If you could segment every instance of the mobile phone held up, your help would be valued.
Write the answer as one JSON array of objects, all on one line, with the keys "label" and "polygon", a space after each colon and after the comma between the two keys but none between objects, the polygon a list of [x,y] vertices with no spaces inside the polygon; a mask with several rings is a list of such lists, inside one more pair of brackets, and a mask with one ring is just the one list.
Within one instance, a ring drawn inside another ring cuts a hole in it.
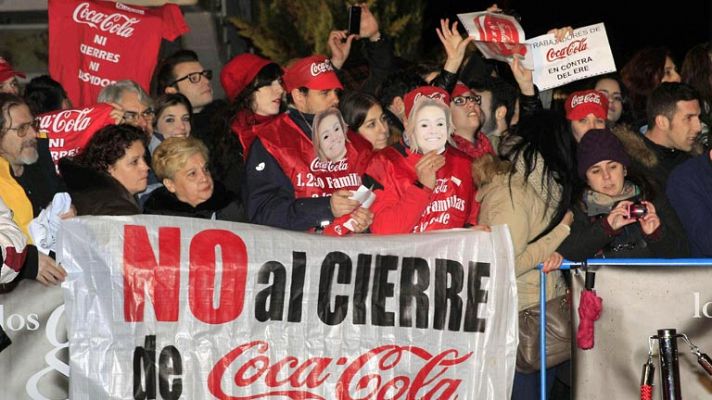
[{"label": "mobile phone held up", "polygon": [[361,12],[361,6],[350,6],[349,9],[348,35],[354,34],[358,36],[360,32]]}]

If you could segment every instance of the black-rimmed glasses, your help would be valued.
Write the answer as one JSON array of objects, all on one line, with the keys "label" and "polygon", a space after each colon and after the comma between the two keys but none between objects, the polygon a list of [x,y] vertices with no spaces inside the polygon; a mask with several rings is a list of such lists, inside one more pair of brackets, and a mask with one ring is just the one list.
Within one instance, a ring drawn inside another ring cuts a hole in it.
[{"label": "black-rimmed glasses", "polygon": [[200,82],[203,76],[204,77],[209,80],[211,80],[213,75],[211,70],[203,70],[203,71],[191,73],[172,82],[171,82],[169,86],[173,86],[178,84],[180,82],[185,80],[189,80],[191,84],[196,84]]},{"label": "black-rimmed glasses", "polygon": [[477,105],[481,105],[481,96],[477,95],[473,95],[471,96],[458,96],[453,98],[452,101],[456,106],[463,106],[468,102],[473,102],[477,104]]},{"label": "black-rimmed glasses", "polygon": [[151,108],[149,108],[144,111],[140,113],[133,111],[125,111],[123,115],[123,121],[124,121],[130,124],[136,122],[141,116],[146,120],[151,120],[155,115],[155,111]]}]

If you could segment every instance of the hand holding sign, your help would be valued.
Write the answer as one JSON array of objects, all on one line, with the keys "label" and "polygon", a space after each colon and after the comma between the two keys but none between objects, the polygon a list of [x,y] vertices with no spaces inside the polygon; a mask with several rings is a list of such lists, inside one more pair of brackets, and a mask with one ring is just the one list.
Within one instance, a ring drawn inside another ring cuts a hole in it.
[{"label": "hand holding sign", "polygon": [[523,59],[524,66],[532,70],[531,60],[528,55],[529,51],[525,41],[525,34],[517,19],[511,16],[499,13],[487,12],[474,12],[465,14],[458,14],[458,18],[462,21],[463,25],[484,57],[510,63],[515,57]]}]

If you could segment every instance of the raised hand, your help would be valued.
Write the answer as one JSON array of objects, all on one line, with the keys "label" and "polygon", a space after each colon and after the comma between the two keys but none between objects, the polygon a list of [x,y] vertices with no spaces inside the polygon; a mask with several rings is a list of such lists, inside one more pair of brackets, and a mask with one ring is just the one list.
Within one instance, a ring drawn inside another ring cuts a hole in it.
[{"label": "raised hand", "polygon": [[343,66],[350,53],[352,41],[358,36],[354,34],[348,35],[347,31],[343,30],[336,30],[329,33],[328,43],[327,43],[331,53],[331,62],[335,69],[339,69]]},{"label": "raised hand", "polygon": [[452,26],[449,25],[449,19],[440,19],[440,28],[436,28],[436,32],[442,44],[447,56],[447,59],[444,68],[447,72],[456,73],[463,61],[468,44],[473,41],[473,38],[468,36],[467,38],[463,39],[457,29],[458,21],[453,22]]}]

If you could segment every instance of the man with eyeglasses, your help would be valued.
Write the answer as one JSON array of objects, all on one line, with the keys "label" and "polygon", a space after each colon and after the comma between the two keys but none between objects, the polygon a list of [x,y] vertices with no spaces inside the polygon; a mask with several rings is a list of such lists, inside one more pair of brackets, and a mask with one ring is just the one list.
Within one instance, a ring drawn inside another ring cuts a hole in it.
[{"label": "man with eyeglasses", "polygon": [[213,103],[214,98],[211,80],[213,76],[212,71],[204,68],[194,51],[184,49],[176,52],[162,60],[157,69],[154,83],[156,96],[165,93],[181,93],[187,97],[193,109],[193,121],[196,126],[207,125],[208,119],[204,119],[201,115],[205,108]]},{"label": "man with eyeglasses", "polygon": [[98,103],[108,103],[115,107],[115,112],[111,114],[113,115],[118,124],[125,123],[139,128],[151,136],[153,132],[153,126],[154,110],[151,108],[152,100],[139,84],[130,80],[117,81],[117,82],[102,89],[97,99]]},{"label": "man with eyeglasses", "polygon": [[481,97],[472,93],[469,88],[459,81],[451,93],[452,99],[450,105],[453,123],[455,131],[452,137],[456,147],[461,151],[473,159],[475,159],[486,153],[494,154],[494,151],[486,135],[479,131],[482,114],[480,107]]},{"label": "man with eyeglasses", "polygon": [[14,70],[10,64],[4,58],[0,57],[0,93],[8,93],[12,94],[19,95],[19,86],[18,77],[22,78],[26,77],[24,73]]},{"label": "man with eyeglasses", "polygon": [[[56,193],[65,190],[64,184],[57,174],[49,152],[47,139],[37,139],[37,121],[23,99],[13,94],[0,93],[0,197],[13,212],[13,219],[28,238],[28,226],[31,220],[39,215],[40,211],[48,205]],[[64,279],[65,272],[50,258],[34,249],[27,257],[23,269],[27,269],[22,277],[27,277],[39,280],[45,284],[56,284]],[[0,292],[8,288],[0,287]]]}]

